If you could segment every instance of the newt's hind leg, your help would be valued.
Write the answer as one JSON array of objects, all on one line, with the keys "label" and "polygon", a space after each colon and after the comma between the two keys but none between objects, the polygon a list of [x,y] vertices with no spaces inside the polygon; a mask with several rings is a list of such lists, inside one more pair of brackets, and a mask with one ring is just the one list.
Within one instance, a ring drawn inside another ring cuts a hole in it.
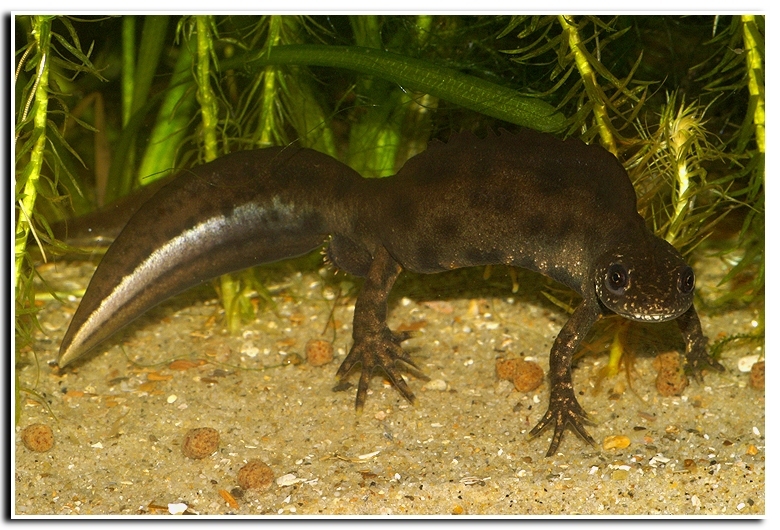
[{"label": "newt's hind leg", "polygon": [[337,376],[344,380],[356,364],[361,364],[361,371],[356,400],[356,409],[361,410],[364,405],[370,380],[376,368],[382,369],[390,381],[409,402],[413,402],[415,397],[400,374],[398,364],[402,362],[410,366],[414,375],[427,379],[399,344],[411,336],[409,332],[393,333],[387,326],[387,299],[394,283],[402,270],[402,266],[392,258],[384,247],[379,247],[371,263],[363,286],[357,298],[353,323],[353,344],[349,353],[337,372]]}]

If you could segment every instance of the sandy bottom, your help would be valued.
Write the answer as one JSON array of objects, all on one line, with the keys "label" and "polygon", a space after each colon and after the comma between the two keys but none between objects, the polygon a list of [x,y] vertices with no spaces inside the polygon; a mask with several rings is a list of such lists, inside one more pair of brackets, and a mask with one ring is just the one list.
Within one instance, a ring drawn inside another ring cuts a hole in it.
[{"label": "sandy bottom", "polygon": [[[172,513],[223,515],[472,515],[659,514],[760,516],[765,513],[765,397],[736,366],[739,358],[763,352],[760,343],[742,344],[723,352],[724,373],[707,372],[702,383],[692,381],[681,397],[661,397],[655,387],[654,354],[682,345],[675,325],[633,326],[631,381],[624,372],[602,381],[598,374],[607,362],[603,332],[592,341],[594,351],[577,360],[573,372],[578,397],[595,422],[588,430],[600,445],[593,448],[568,431],[556,456],[545,458],[551,431],[531,440],[527,434],[547,409],[548,383],[525,395],[494,375],[498,356],[534,358],[547,372],[549,348],[568,315],[540,295],[541,276],[520,276],[521,290],[514,295],[506,272],[497,268],[486,282],[480,269],[425,277],[403,274],[391,298],[390,327],[419,330],[405,345],[431,382],[408,378],[418,402],[411,406],[377,374],[361,414],[354,412],[355,387],[335,392],[335,372],[349,348],[357,280],[307,266],[311,259],[288,262],[259,272],[273,297],[237,337],[226,334],[214,290],[207,285],[160,305],[106,343],[83,362],[61,374],[51,364],[78,300],[47,302],[41,311],[42,330],[34,347],[41,367],[30,362],[20,367],[20,381],[43,397],[48,408],[25,393],[15,437],[12,514],[21,515],[168,515]],[[750,309],[701,316],[709,339],[754,331],[759,315]],[[60,290],[84,288],[95,266],[90,262],[42,266],[42,275]],[[219,449],[200,461],[183,456],[181,444],[188,429],[210,426],[219,432]],[[274,471],[275,481],[265,491],[239,489],[236,474],[251,459],[261,459]],[[319,338],[334,342],[335,360],[322,368],[288,362],[304,355],[306,341]],[[52,427],[56,445],[44,454],[30,451],[21,442],[21,429],[37,422]],[[702,295],[724,274],[715,260],[697,266]],[[613,434],[631,439],[626,449],[603,449],[602,441]]]}]

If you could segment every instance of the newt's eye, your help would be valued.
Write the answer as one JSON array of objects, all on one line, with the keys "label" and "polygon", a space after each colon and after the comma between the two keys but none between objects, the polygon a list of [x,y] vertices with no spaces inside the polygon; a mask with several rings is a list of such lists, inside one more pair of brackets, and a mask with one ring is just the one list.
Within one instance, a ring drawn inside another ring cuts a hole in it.
[{"label": "newt's eye", "polygon": [[617,263],[613,263],[609,268],[606,275],[607,287],[613,294],[622,295],[628,283],[628,272],[622,264]]},{"label": "newt's eye", "polygon": [[688,294],[692,292],[695,286],[695,276],[693,270],[689,267],[685,266],[682,270],[678,280],[678,290],[684,294]]}]

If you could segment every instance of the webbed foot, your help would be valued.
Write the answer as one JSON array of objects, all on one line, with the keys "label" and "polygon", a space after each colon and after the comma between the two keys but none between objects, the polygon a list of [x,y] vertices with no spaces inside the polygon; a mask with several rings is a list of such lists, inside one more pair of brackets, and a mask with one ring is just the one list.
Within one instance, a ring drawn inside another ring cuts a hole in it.
[{"label": "webbed foot", "polygon": [[698,381],[702,381],[701,371],[708,366],[718,371],[725,371],[724,366],[717,361],[708,353],[707,340],[703,333],[699,319],[694,307],[692,305],[684,314],[677,318],[677,322],[682,334],[686,347],[686,360],[687,362],[686,371]]},{"label": "webbed foot", "polygon": [[693,349],[686,354],[686,359],[687,363],[686,368],[686,372],[693,376],[697,382],[702,382],[702,370],[706,368],[711,368],[721,372],[725,371],[725,367],[710,355],[705,347],[700,347]]},{"label": "webbed foot", "polygon": [[529,436],[533,437],[537,436],[550,425],[554,425],[554,432],[550,446],[545,457],[551,457],[558,448],[567,426],[571,427],[582,438],[592,445],[596,444],[594,439],[589,434],[584,427],[585,423],[592,424],[587,415],[578,402],[570,386],[562,390],[553,389],[548,410],[534,428],[530,431]]},{"label": "webbed foot", "polygon": [[408,402],[413,403],[416,398],[401,375],[399,367],[423,380],[429,380],[411,359],[408,353],[404,351],[400,344],[412,336],[413,332],[393,332],[386,328],[379,332],[366,334],[355,341],[349,353],[337,372],[337,376],[343,380],[357,364],[361,364],[361,375],[359,381],[355,405],[357,411],[361,411],[365,402],[370,381],[376,369],[381,369],[391,383]]}]

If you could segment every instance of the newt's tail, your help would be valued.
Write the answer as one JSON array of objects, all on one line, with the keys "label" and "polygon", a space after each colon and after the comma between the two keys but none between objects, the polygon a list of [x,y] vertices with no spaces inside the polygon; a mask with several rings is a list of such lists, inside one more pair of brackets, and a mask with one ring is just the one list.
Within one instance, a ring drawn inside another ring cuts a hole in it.
[{"label": "newt's tail", "polygon": [[58,364],[62,368],[81,356],[155,305],[197,284],[225,273],[304,254],[318,247],[333,230],[332,212],[338,211],[337,202],[363,180],[356,172],[331,157],[312,150],[287,147],[238,152],[182,173],[161,189],[136,212],[103,257],[86,291],[61,344]]}]

